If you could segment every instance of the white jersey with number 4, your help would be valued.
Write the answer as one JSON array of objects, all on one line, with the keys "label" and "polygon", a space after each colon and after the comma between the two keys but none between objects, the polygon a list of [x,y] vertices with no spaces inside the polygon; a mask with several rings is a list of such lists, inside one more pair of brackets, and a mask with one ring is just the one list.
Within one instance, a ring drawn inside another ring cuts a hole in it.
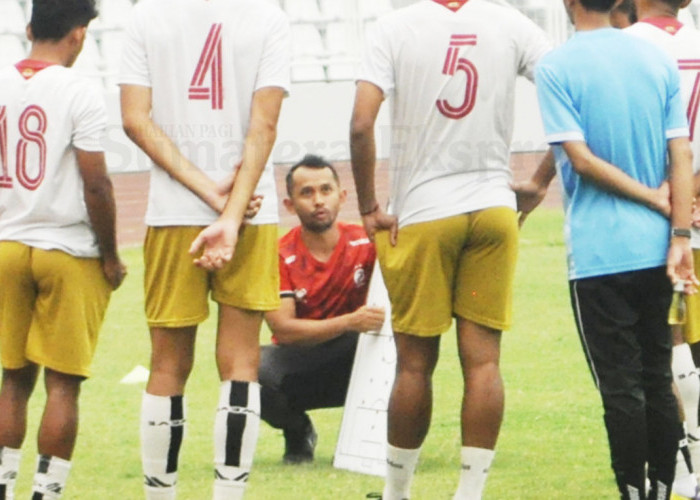
[{"label": "white jersey with number 4", "polygon": [[[253,93],[265,87],[289,88],[290,30],[286,16],[279,8],[261,0],[143,0],[134,5],[132,22],[127,31],[123,54],[120,83],[152,87],[152,118],[189,160],[215,181],[225,178],[241,160],[244,140],[248,129]],[[153,226],[182,225],[209,225],[219,215],[195,195],[156,165],[152,171],[146,223]],[[258,224],[276,223],[278,219],[276,190],[271,162],[269,160],[255,192],[264,195],[262,208],[251,223]]]},{"label": "white jersey with number 4", "polygon": [[[694,172],[700,172],[700,31],[673,18],[666,17],[645,19],[627,28],[628,32],[641,37],[663,48],[672,58],[678,62],[681,78],[681,90],[684,102],[687,106],[687,111],[694,157]],[[694,228],[692,238],[692,248],[700,248],[700,230]]]},{"label": "white jersey with number 4", "polygon": [[391,165],[392,185],[392,211],[398,215],[400,226],[443,218],[495,206],[515,207],[515,197],[509,186],[511,175],[509,162],[516,77],[521,74],[532,80],[535,64],[551,45],[544,32],[514,8],[487,0],[470,0],[455,12],[435,1],[423,0],[379,19],[368,40],[364,64],[359,80],[369,81],[393,97]]},{"label": "white jersey with number 4", "polygon": [[74,147],[91,153],[104,151],[101,144],[107,120],[105,104],[100,90],[68,68],[34,61],[24,61],[0,70],[0,240],[18,241],[31,246],[47,250],[57,249],[78,257],[97,257],[99,252],[84,201],[82,177],[76,162]]}]

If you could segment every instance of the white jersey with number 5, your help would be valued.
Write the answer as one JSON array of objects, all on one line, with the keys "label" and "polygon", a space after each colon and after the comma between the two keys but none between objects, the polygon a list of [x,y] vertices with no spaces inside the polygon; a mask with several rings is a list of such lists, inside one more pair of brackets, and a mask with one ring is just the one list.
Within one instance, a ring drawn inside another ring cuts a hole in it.
[{"label": "white jersey with number 5", "polygon": [[[691,140],[694,156],[694,172],[700,172],[700,31],[688,25],[684,25],[673,18],[652,18],[641,21],[625,29],[630,33],[643,38],[663,48],[674,60],[678,61],[681,78],[681,90],[684,102],[687,106],[687,112],[691,136]],[[700,230],[694,228],[692,239],[692,248],[700,248]]]},{"label": "white jersey with number 5", "polygon": [[[217,181],[226,177],[241,160],[244,140],[248,127],[252,98],[255,91],[265,87],[289,88],[290,30],[286,16],[279,8],[261,0],[142,0],[134,6],[132,23],[128,29],[124,46],[120,83],[152,87],[152,117],[185,156],[211,178]],[[217,213],[159,167],[153,167],[146,223],[153,226],[182,225],[207,225],[216,220]],[[277,199],[271,161],[267,165],[255,192],[264,195],[262,208],[252,224],[277,223]]]},{"label": "white jersey with number 5", "polygon": [[78,257],[97,257],[99,252],[84,201],[82,178],[76,161],[74,148],[92,152],[104,151],[101,144],[107,120],[106,109],[100,90],[68,68],[34,61],[22,61],[16,65],[0,69],[0,240],[18,241],[31,246],[47,250],[57,249]]},{"label": "white jersey with number 5", "polygon": [[543,31],[514,8],[486,0],[470,0],[455,12],[433,0],[423,0],[379,19],[369,36],[363,70],[358,79],[373,83],[393,98],[391,166],[392,182],[392,211],[398,215],[400,226],[443,218],[495,206],[515,207],[515,197],[509,186],[511,175],[509,162],[516,77],[521,74],[532,80],[535,64],[551,45]]}]

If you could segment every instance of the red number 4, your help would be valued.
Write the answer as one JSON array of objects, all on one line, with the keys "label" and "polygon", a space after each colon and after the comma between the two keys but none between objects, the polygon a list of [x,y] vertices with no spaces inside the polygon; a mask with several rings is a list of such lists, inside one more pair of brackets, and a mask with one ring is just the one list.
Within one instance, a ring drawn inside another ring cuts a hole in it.
[{"label": "red number 4", "polygon": [[[218,110],[223,109],[222,53],[222,23],[217,23],[212,25],[190,84],[189,91],[189,100],[211,100],[212,109]],[[209,73],[210,79],[208,86],[205,85],[205,79]]]},{"label": "red number 4", "polygon": [[690,128],[690,139],[693,140],[696,122],[700,109],[700,60],[679,60],[679,70],[690,70],[698,72],[695,80],[693,89],[690,97],[687,114]]},{"label": "red number 4", "polygon": [[[32,104],[24,110],[19,119],[19,131],[21,137],[17,144],[16,153],[16,172],[17,178],[21,185],[30,190],[36,190],[44,178],[46,167],[46,143],[44,137],[47,126],[47,118],[43,108]],[[8,164],[8,132],[6,106],[0,106],[0,188],[13,188],[13,179],[10,175]],[[39,154],[36,174],[33,178],[29,173],[27,167],[27,152],[30,144],[34,144],[38,149]],[[35,128],[30,130],[30,118],[35,120]]]},{"label": "red number 4", "polygon": [[472,62],[465,58],[460,58],[459,53],[460,47],[467,46],[475,46],[477,43],[477,35],[456,34],[451,37],[442,72],[443,74],[452,76],[458,71],[464,71],[466,78],[465,90],[463,102],[456,106],[450,104],[447,99],[441,99],[436,102],[437,107],[441,114],[451,119],[461,119],[468,115],[473,109],[475,104],[478,82],[478,71]]}]

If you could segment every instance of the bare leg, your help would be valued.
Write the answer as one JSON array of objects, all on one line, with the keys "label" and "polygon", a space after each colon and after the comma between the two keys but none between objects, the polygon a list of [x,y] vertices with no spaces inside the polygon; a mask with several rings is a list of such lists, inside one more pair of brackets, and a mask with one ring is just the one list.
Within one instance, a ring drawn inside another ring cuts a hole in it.
[{"label": "bare leg", "polygon": [[260,388],[257,383],[259,359],[259,334],[262,318],[262,313],[235,308],[230,306],[220,305],[219,312],[219,326],[216,349],[218,370],[222,381],[214,426],[215,446],[215,467],[214,500],[237,500],[243,498],[248,477],[251,469],[259,432],[260,412]]},{"label": "bare leg", "polygon": [[258,380],[259,348],[259,334],[263,316],[261,312],[244,310],[220,304],[219,313],[219,323],[216,350],[217,365],[221,381],[230,380],[253,382]]},{"label": "bare leg", "polygon": [[40,454],[57,457],[67,461],[71,459],[77,436],[79,416],[78,402],[81,384],[84,378],[78,376],[61,373],[45,368],[45,381],[47,396],[46,403],[40,426],[38,438],[38,450]]},{"label": "bare leg", "polygon": [[16,370],[3,370],[2,383],[0,390],[0,447],[5,446],[20,449],[26,434],[27,418],[27,404],[35,386],[38,373],[38,366],[32,364],[26,367]]},{"label": "bare leg", "polygon": [[504,390],[499,368],[501,335],[499,331],[493,330],[459,317],[457,324],[459,354],[464,377],[464,392],[462,408],[462,446],[491,449],[495,447],[504,413]]},{"label": "bare leg", "polygon": [[438,360],[440,336],[424,338],[400,333],[394,335],[397,352],[396,376],[392,390],[388,410],[388,442],[395,447],[406,449],[415,449],[421,446],[427,434],[430,425],[432,408],[432,375]]},{"label": "bare leg", "polygon": [[188,378],[193,366],[197,326],[176,328],[168,328],[152,327],[150,331],[152,348],[151,357],[151,369],[149,378],[146,388],[147,393],[158,396],[165,396],[182,395]]}]

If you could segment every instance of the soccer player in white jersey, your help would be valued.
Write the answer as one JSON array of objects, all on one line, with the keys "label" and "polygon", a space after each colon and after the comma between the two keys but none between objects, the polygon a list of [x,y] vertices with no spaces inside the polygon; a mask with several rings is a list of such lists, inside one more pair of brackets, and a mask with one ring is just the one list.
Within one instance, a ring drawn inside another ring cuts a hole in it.
[{"label": "soccer player in white jersey", "polygon": [[0,500],[15,499],[14,490],[27,423],[27,404],[43,366],[47,397],[38,433],[38,460],[32,499],[58,499],[64,489],[77,436],[80,383],[88,377],[98,334],[112,289],[118,288],[126,273],[116,250],[114,198],[101,144],[107,117],[101,91],[69,69],[82,49],[88,23],[97,15],[94,0],[35,0],[27,33],[33,45],[28,59],[0,70],[0,354],[3,370],[0,397]]},{"label": "soccer player in white jersey", "polygon": [[[681,90],[691,130],[691,145],[694,155],[694,170],[696,174],[696,187],[700,186],[700,130],[697,125],[700,108],[700,32],[692,26],[681,23],[678,18],[680,9],[687,7],[691,0],[637,0],[637,10],[639,22],[627,28],[628,32],[652,42],[663,48],[678,63],[681,76]],[[690,471],[700,469],[700,430],[698,426],[698,404],[700,400],[700,380],[694,359],[700,359],[700,299],[695,295],[690,295],[686,297],[688,304],[688,320],[684,326],[677,326],[672,329],[674,338],[672,365],[674,380],[682,404],[687,436],[682,436],[674,485],[674,493],[688,497],[696,495],[697,481],[688,472],[687,461],[691,463]],[[691,244],[693,248],[696,275],[700,270],[700,230],[696,227],[691,230]]]},{"label": "soccer player in white jersey", "polygon": [[[382,499],[406,499],[422,443],[428,431],[432,404],[431,377],[437,361],[440,336],[456,317],[459,351],[464,378],[464,396],[462,406],[462,472],[454,499],[481,498],[503,417],[504,397],[499,365],[501,331],[510,327],[513,272],[517,254],[516,198],[510,187],[509,149],[513,123],[513,106],[516,76],[532,78],[535,64],[551,46],[544,32],[513,7],[487,0],[424,0],[381,17],[368,40],[364,66],[358,80],[351,130],[352,161],[360,210],[368,235],[376,240],[378,257],[390,296],[398,359],[397,372],[389,404],[387,474]],[[376,202],[374,180],[375,156],[374,130],[376,117],[384,98],[393,96],[391,168],[393,176],[389,214]]]},{"label": "soccer player in white jersey", "polygon": [[[149,227],[145,243],[146,309],[152,344],[151,371],[143,399],[141,415],[142,458],[147,499],[174,499],[177,476],[178,455],[186,421],[184,389],[193,364],[196,326],[208,316],[207,299],[209,291],[219,307],[216,356],[221,385],[214,427],[215,467],[214,499],[235,499],[243,497],[258,436],[260,405],[257,380],[260,328],[263,312],[279,308],[277,252],[277,201],[270,157],[281,103],[289,85],[289,25],[280,8],[258,0],[143,0],[134,7],[132,23],[127,30],[120,81],[123,124],[128,136],[154,161],[146,220]],[[227,255],[209,260],[206,253],[195,266],[187,252],[198,232],[218,219],[229,233]],[[264,196],[258,214],[247,224],[241,223],[254,191]],[[231,175],[240,163],[235,180]]]}]

